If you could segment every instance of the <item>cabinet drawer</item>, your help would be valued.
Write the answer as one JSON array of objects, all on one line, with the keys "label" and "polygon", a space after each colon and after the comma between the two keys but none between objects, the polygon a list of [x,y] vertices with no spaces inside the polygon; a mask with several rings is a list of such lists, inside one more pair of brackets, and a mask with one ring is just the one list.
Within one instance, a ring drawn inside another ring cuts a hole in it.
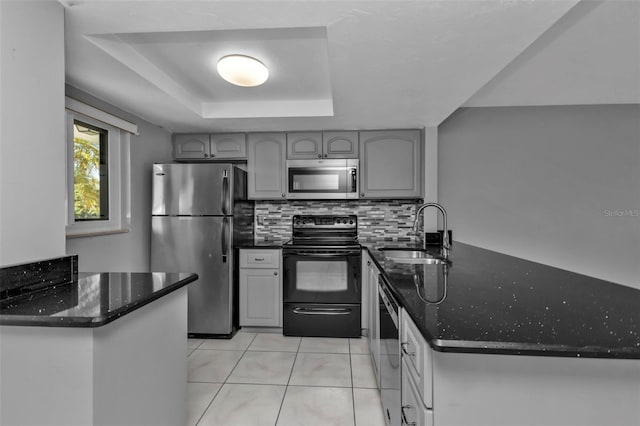
[{"label": "cabinet drawer", "polygon": [[[401,393],[401,410],[402,424],[408,426],[433,426],[433,410],[425,407],[416,385],[410,375],[403,374],[402,378]],[[403,360],[403,369],[407,367],[407,362]]]},{"label": "cabinet drawer", "polygon": [[279,268],[280,264],[281,250],[248,250],[240,250],[240,268]]},{"label": "cabinet drawer", "polygon": [[413,377],[426,407],[433,408],[432,385],[432,362],[431,351],[418,329],[409,316],[403,310],[401,333],[402,358],[406,363],[405,373]]}]

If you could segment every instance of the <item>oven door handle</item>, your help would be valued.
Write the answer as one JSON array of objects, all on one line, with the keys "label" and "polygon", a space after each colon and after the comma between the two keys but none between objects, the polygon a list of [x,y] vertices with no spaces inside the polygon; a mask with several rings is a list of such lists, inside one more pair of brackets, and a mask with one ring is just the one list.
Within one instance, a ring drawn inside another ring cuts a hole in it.
[{"label": "oven door handle", "polygon": [[359,251],[349,251],[347,252],[323,253],[306,253],[302,252],[288,253],[284,253],[283,256],[288,257],[294,256],[305,257],[331,257],[350,256],[359,255],[362,253]]},{"label": "oven door handle", "polygon": [[294,314],[309,315],[347,315],[351,313],[351,308],[294,308],[293,311]]}]

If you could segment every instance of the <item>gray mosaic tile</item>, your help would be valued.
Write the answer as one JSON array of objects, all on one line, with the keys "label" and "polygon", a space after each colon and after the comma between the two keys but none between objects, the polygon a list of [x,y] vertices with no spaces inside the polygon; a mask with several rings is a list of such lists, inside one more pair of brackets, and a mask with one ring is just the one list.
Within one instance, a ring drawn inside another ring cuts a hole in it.
[{"label": "gray mosaic tile", "polygon": [[416,208],[420,202],[384,200],[332,201],[315,200],[311,201],[291,201],[255,202],[255,239],[291,239],[292,215],[303,214],[332,214],[336,215],[353,214],[358,216],[359,238],[377,237],[408,238],[413,224]]}]

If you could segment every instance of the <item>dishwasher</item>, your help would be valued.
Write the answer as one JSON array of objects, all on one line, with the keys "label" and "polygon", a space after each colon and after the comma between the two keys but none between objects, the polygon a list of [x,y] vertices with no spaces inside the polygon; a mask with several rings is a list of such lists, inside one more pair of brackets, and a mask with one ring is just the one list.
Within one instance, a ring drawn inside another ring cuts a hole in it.
[{"label": "dishwasher", "polygon": [[390,426],[399,426],[401,422],[401,372],[400,368],[401,362],[399,336],[399,305],[391,293],[389,286],[381,275],[378,280],[379,308],[379,318],[380,324],[379,328],[380,340],[380,392],[386,424]]}]

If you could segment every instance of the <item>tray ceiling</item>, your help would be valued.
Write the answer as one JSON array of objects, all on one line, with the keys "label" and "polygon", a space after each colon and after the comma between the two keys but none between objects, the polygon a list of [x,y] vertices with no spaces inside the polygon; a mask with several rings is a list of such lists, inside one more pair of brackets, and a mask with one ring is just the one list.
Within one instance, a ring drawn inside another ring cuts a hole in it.
[{"label": "tray ceiling", "polygon": [[[67,83],[171,131],[226,131],[379,128],[436,126],[466,102],[524,52],[564,16],[572,14],[578,0],[548,1],[500,1],[496,0],[398,1],[117,1],[65,1],[66,66]],[[221,80],[212,69],[210,59],[231,51],[261,56],[270,68],[271,79],[256,88],[236,88]],[[477,94],[476,103],[491,104],[492,93]],[[602,28],[600,36],[612,28]]]}]

